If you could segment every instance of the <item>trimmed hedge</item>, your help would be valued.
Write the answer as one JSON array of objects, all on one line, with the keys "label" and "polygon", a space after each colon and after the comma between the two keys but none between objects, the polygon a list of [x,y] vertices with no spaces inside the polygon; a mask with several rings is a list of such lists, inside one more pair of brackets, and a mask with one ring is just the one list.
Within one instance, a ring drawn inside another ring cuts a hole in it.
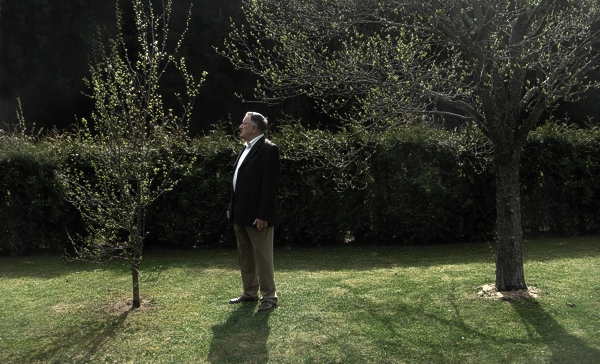
[{"label": "trimmed hedge", "polygon": [[229,171],[236,155],[236,143],[221,133],[215,133],[211,136],[194,140],[187,149],[180,151],[196,158],[190,173],[177,184],[172,191],[160,197],[153,206],[149,208],[147,219],[147,227],[150,234],[146,241],[146,246],[150,248],[175,248],[182,249],[195,248],[203,246],[235,246],[232,230],[226,218],[226,211],[229,200],[229,186],[231,182]]},{"label": "trimmed hedge", "polygon": [[24,143],[17,141],[4,139],[1,144],[0,155],[0,220],[0,254],[22,254],[31,253],[42,250],[61,250],[66,247],[69,233],[81,228],[81,221],[76,210],[62,198],[61,191],[54,174],[58,165],[58,161],[53,150],[44,144]]},{"label": "trimmed hedge", "polygon": [[495,223],[495,198],[494,179],[491,163],[481,155],[479,162],[475,160],[475,149],[466,148],[466,134],[452,134],[446,131],[427,129],[395,130],[387,136],[376,152],[371,163],[371,170],[373,181],[368,188],[364,199],[368,204],[365,210],[369,212],[367,220],[360,225],[357,236],[361,240],[406,244],[426,244],[430,243],[484,240],[492,237]]},{"label": "trimmed hedge", "polygon": [[[419,244],[493,240],[495,225],[495,189],[494,168],[485,138],[466,132],[453,132],[424,128],[399,128],[384,136],[362,174],[361,188],[339,190],[329,171],[310,170],[306,161],[282,159],[282,183],[280,193],[280,224],[276,231],[276,246],[307,247],[349,242],[376,244]],[[549,124],[532,132],[523,153],[521,178],[523,230],[527,234],[587,234],[600,232],[600,131],[575,129]],[[84,232],[79,214],[62,199],[54,174],[69,153],[57,153],[63,145],[58,139],[34,143],[0,138],[0,230],[2,234],[0,254],[22,254],[46,249],[63,250],[68,241],[67,233]],[[149,233],[146,243],[147,248],[173,248],[188,249],[205,246],[236,246],[231,227],[225,216],[229,195],[232,165],[241,144],[221,132],[215,132],[212,136],[194,139],[179,152],[196,157],[193,168],[171,192],[163,196],[148,210],[147,225]],[[290,148],[290,144],[280,143],[283,147]]]},{"label": "trimmed hedge", "polygon": [[547,233],[567,235],[587,234],[600,232],[600,129],[582,130],[549,124],[538,129],[531,135],[524,149],[521,174],[522,188],[522,204],[523,226],[526,233]]}]

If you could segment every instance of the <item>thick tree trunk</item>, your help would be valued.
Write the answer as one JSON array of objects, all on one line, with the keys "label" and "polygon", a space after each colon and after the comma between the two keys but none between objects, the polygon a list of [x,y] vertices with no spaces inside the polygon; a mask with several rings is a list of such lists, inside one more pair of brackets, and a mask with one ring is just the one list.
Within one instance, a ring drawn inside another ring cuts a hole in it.
[{"label": "thick tree trunk", "polygon": [[497,244],[496,277],[496,288],[502,291],[527,289],[524,277],[522,241],[519,170],[520,166],[520,148],[515,148],[508,159],[496,156],[496,170]]}]

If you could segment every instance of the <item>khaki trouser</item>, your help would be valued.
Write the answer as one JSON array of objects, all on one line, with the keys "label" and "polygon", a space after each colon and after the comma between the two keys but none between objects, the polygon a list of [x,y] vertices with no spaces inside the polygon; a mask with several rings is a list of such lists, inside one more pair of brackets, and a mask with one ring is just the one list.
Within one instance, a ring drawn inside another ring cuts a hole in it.
[{"label": "khaki trouser", "polygon": [[243,295],[257,299],[259,288],[263,299],[277,300],[274,276],[273,245],[274,227],[268,227],[259,231],[256,227],[245,227],[234,224],[234,229],[237,240],[238,258],[241,274],[243,286]]}]

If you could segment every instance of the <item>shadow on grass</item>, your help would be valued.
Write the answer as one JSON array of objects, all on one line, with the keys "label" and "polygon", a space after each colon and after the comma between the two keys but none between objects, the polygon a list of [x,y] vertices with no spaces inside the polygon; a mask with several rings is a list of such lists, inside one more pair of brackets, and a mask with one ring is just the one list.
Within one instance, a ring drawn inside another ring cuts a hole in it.
[{"label": "shadow on grass", "polygon": [[[600,356],[600,350],[589,345],[585,341],[570,333],[557,322],[555,318],[532,299],[517,300],[501,304],[510,304],[520,317],[527,334],[513,336],[504,328],[496,330],[485,323],[485,317],[465,317],[455,287],[449,291],[447,302],[450,306],[441,312],[434,306],[422,305],[417,301],[412,304],[405,302],[394,302],[374,303],[372,299],[354,295],[352,306],[343,309],[355,313],[357,322],[366,327],[378,329],[368,334],[368,338],[373,342],[372,346],[385,351],[385,357],[394,358],[400,362],[427,362],[434,363],[457,362],[524,362],[531,360],[547,363],[597,363]],[[361,358],[361,354],[351,354],[352,347],[344,348],[344,352],[354,358]],[[508,320],[505,324],[509,326],[517,322]],[[341,345],[347,341],[335,339],[341,341],[335,345]],[[364,308],[364,312],[360,312],[356,307]]]},{"label": "shadow on grass", "polygon": [[568,332],[549,314],[538,304],[517,301],[511,305],[521,317],[524,324],[527,326],[530,337],[534,340],[541,340],[546,345],[550,355],[549,363],[597,363],[600,359],[600,350],[591,347],[578,337]]},{"label": "shadow on grass", "polygon": [[257,303],[242,303],[231,314],[224,324],[212,326],[213,335],[208,356],[208,361],[213,364],[248,363],[267,363],[269,360],[269,354],[266,346],[270,333],[269,318],[271,312],[255,313]]},{"label": "shadow on grass", "polygon": [[84,322],[75,326],[68,326],[68,331],[63,331],[57,330],[56,335],[50,339],[42,340],[31,347],[29,351],[21,353],[21,357],[15,358],[14,362],[19,363],[27,363],[31,362],[42,363],[47,362],[66,363],[70,362],[79,363],[93,362],[95,353],[101,352],[104,345],[115,337],[118,333],[122,331],[123,326],[131,310],[119,314],[118,316],[111,316],[107,321],[95,320],[91,322]]}]

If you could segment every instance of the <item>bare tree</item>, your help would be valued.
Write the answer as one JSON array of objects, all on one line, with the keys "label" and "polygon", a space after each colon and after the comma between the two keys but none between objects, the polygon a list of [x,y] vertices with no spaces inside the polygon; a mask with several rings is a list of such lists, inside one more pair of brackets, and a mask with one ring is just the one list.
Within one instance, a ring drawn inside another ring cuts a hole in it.
[{"label": "bare tree", "polygon": [[231,33],[223,52],[237,68],[248,70],[261,77],[256,89],[256,97],[266,102],[276,102],[300,95],[307,95],[320,102],[323,110],[360,130],[384,130],[402,121],[427,119],[431,117],[452,117],[476,124],[493,144],[496,172],[497,240],[496,287],[501,290],[526,289],[523,262],[519,174],[522,147],[530,131],[534,129],[544,114],[556,107],[559,100],[575,100],[589,88],[599,86],[587,76],[598,67],[600,34],[599,29],[600,13],[598,0],[288,0],[243,0],[248,25],[237,25]]},{"label": "bare tree", "polygon": [[[127,41],[122,30],[123,21],[121,9],[117,10],[118,33],[105,49],[99,42],[95,62],[90,66],[91,76],[86,80],[91,92],[89,96],[96,102],[90,123],[84,119],[74,142],[77,153],[86,155],[82,160],[91,162],[91,171],[76,163],[72,163],[59,173],[59,178],[63,183],[68,198],[78,209],[86,221],[89,235],[74,242],[77,259],[102,261],[122,258],[132,267],[133,307],[140,307],[139,272],[146,232],[144,220],[147,207],[161,195],[171,190],[178,181],[172,172],[178,168],[185,168],[185,164],[176,153],[177,146],[184,142],[193,101],[203,80],[197,81],[187,72],[184,59],[175,59],[186,31],[171,45],[169,24],[171,8],[170,0],[158,14],[150,1],[134,0],[136,39]],[[182,73],[185,96],[176,95],[181,102],[181,114],[165,108],[160,80],[168,68],[174,66]],[[78,155],[72,155],[72,161],[79,160]]]}]

